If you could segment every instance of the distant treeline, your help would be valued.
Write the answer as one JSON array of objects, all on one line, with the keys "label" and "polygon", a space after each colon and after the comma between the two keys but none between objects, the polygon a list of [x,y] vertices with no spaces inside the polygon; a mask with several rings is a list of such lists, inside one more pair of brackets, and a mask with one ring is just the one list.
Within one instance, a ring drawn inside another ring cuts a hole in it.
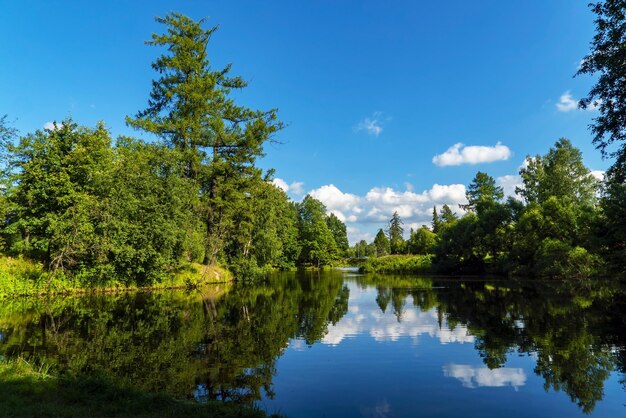
[{"label": "distant treeline", "polygon": [[403,239],[402,221],[397,213],[393,214],[386,232],[379,230],[372,244],[362,241],[350,249],[354,257],[379,257],[392,254],[434,255],[432,271],[440,273],[488,273],[558,277],[586,277],[596,274],[609,274],[622,271],[626,261],[623,232],[625,227],[623,183],[617,185],[611,176],[604,183],[596,179],[582,161],[582,153],[566,139],[561,139],[543,156],[528,157],[520,172],[522,185],[517,188],[517,197],[505,198],[503,190],[490,175],[482,172],[476,174],[466,193],[468,203],[461,206],[465,213],[460,217],[446,205],[439,209],[433,208],[431,225],[410,231],[408,240]]},{"label": "distant treeline", "polygon": [[208,40],[216,28],[203,29],[203,21],[195,22],[180,14],[173,13],[156,20],[167,27],[163,35],[154,34],[148,44],[167,51],[152,63],[158,77],[153,82],[147,108],[126,119],[128,125],[159,139],[150,142],[121,136],[115,142],[102,122],[94,127],[79,126],[70,119],[20,137],[6,117],[0,118],[1,157],[0,162],[0,254],[41,262],[48,271],[79,279],[83,285],[102,285],[110,283],[141,285],[157,282],[173,271],[191,262],[228,265],[240,277],[276,268],[285,269],[300,265],[322,266],[339,257],[348,247],[345,225],[334,215],[327,216],[324,204],[308,196],[300,203],[291,202],[284,192],[272,184],[273,169],[265,173],[254,164],[263,154],[263,147],[283,127],[275,109],[260,111],[236,105],[231,93],[243,89],[247,84],[242,78],[230,76],[230,67],[212,69],[206,51]]}]

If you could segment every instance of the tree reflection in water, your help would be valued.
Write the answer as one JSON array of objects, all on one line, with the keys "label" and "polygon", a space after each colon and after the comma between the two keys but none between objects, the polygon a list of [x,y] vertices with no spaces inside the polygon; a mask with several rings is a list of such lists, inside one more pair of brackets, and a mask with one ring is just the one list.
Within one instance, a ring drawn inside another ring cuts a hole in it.
[{"label": "tree reflection in water", "polygon": [[[0,307],[0,355],[9,358],[23,356],[51,366],[56,372],[77,375],[102,375],[117,383],[152,392],[164,391],[181,398],[216,399],[250,402],[273,395],[272,381],[276,371],[276,362],[293,338],[311,345],[326,338],[337,345],[342,339],[328,336],[329,328],[338,325],[348,310],[350,294],[348,283],[359,288],[375,290],[379,314],[392,311],[398,324],[411,324],[418,312],[435,314],[440,341],[472,342],[486,365],[478,368],[460,364],[447,364],[443,371],[448,376],[457,378],[467,387],[479,386],[487,382],[516,387],[524,384],[526,377],[519,369],[503,368],[511,353],[532,355],[536,360],[535,373],[543,378],[545,390],[563,391],[585,412],[590,412],[603,396],[604,383],[615,368],[624,374],[626,355],[625,291],[616,281],[607,283],[451,280],[376,275],[344,278],[341,272],[275,274],[259,285],[236,285],[222,297],[199,292],[163,292],[15,301]],[[453,333],[463,328],[463,335]],[[409,298],[416,309],[407,304]]]}]

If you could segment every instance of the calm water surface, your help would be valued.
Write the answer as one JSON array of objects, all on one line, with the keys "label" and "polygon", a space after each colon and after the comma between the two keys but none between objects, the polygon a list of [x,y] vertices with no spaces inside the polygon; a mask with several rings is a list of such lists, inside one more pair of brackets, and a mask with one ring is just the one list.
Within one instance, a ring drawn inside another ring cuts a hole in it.
[{"label": "calm water surface", "polygon": [[0,306],[0,357],[24,356],[45,364],[60,373],[104,375],[120,385],[130,385],[142,391],[161,391],[200,402],[210,399],[255,403],[263,409],[296,417],[503,417],[626,417],[626,290],[618,283],[588,285],[572,282],[552,282],[440,279],[407,276],[359,275],[346,271],[276,275],[261,285],[236,285],[229,289],[211,289],[201,292],[171,292],[41,300],[18,300]]}]

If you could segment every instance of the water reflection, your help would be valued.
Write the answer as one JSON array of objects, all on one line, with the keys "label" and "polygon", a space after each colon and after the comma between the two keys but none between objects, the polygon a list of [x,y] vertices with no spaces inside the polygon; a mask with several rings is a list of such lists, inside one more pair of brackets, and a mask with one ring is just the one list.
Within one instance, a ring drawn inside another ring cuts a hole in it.
[{"label": "water reflection", "polygon": [[525,385],[527,377],[523,369],[519,368],[509,368],[505,367],[496,369],[492,369],[482,366],[474,366],[459,364],[446,364],[443,368],[444,376],[455,378],[461,382],[464,387],[468,388],[483,387],[496,387],[511,386],[517,390],[521,386]]},{"label": "water reflection", "polygon": [[[27,356],[61,373],[105,375],[116,382],[152,392],[165,391],[181,398],[216,399],[252,402],[262,399],[281,399],[281,393],[275,386],[277,372],[288,378],[290,371],[278,363],[288,348],[303,355],[299,361],[310,361],[306,354],[312,347],[350,348],[360,355],[352,360],[364,370],[373,367],[372,361],[384,354],[396,365],[409,364],[414,356],[424,352],[428,357],[409,384],[418,384],[421,379],[462,383],[458,388],[524,388],[532,375],[541,380],[546,392],[563,391],[584,413],[591,413],[603,398],[609,377],[615,372],[624,374],[626,353],[625,293],[618,283],[594,284],[519,281],[513,282],[460,281],[390,276],[359,276],[342,272],[278,274],[259,286],[236,286],[224,295],[174,292],[37,300],[18,300],[0,306],[0,357]],[[382,394],[378,403],[358,407],[364,416],[383,416],[391,411],[408,415]],[[529,369],[508,363],[522,354],[533,366]],[[415,395],[410,387],[395,389],[409,399]],[[325,364],[334,364],[334,352],[323,352]],[[450,349],[466,358],[459,360],[445,357]],[[466,356],[477,353],[480,365]],[[357,386],[345,376],[347,388]],[[428,364],[438,365],[426,376]],[[430,401],[426,392],[421,402]]]},{"label": "water reflection", "polygon": [[[402,298],[402,313],[400,321],[396,314],[385,310],[378,310],[366,304],[361,300],[356,298],[349,300],[355,304],[348,308],[348,312],[337,325],[329,327],[327,334],[322,338],[321,343],[332,345],[338,345],[346,338],[350,338],[362,334],[370,335],[375,341],[381,342],[388,341],[397,341],[401,338],[410,337],[416,343],[420,335],[425,335],[436,338],[443,344],[456,342],[461,343],[474,343],[474,338],[465,326],[459,325],[454,328],[450,328],[445,320],[440,319],[437,309],[432,309],[425,312],[414,309],[404,309],[405,303],[413,304],[412,297]],[[353,288],[350,288],[351,294],[355,293]]]}]

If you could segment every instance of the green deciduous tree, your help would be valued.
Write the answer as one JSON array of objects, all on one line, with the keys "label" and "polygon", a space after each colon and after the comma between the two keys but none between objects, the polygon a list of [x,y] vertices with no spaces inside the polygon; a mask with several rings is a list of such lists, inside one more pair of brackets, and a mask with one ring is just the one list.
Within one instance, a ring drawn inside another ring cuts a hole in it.
[{"label": "green deciduous tree", "polygon": [[436,245],[437,241],[437,235],[426,227],[427,226],[423,226],[416,231],[411,231],[410,237],[408,243],[408,249],[411,254],[419,254],[423,255],[428,254],[432,254]]},{"label": "green deciduous tree", "polygon": [[590,174],[590,170],[583,164],[581,151],[573,146],[568,139],[560,138],[545,156],[527,157],[527,165],[520,170],[523,183],[523,187],[516,189],[517,193],[528,203],[541,203],[553,196],[560,200],[569,202],[579,205],[591,205],[595,203],[598,186],[598,181]]},{"label": "green deciduous tree", "polygon": [[326,222],[334,238],[338,248],[340,252],[344,255],[349,248],[349,244],[347,236],[347,231],[346,226],[335,214],[331,213],[331,214],[327,216]]},{"label": "green deciduous tree", "polygon": [[299,234],[299,240],[302,246],[302,250],[300,254],[300,262],[317,266],[325,265],[338,257],[338,249],[335,239],[326,222],[326,208],[323,203],[309,195],[306,195],[302,202],[297,205],[299,216],[298,224]]},{"label": "green deciduous tree", "polygon": [[110,172],[115,185],[109,193],[110,213],[106,234],[110,239],[110,261],[114,269],[116,279],[125,283],[149,284],[161,280],[183,261],[201,261],[204,255],[204,235],[201,221],[191,209],[198,194],[198,186],[184,175],[183,158],[180,151],[152,143],[145,143],[129,138],[119,138],[115,148],[115,160]]},{"label": "green deciduous tree", "polygon": [[474,273],[483,271],[484,267],[484,256],[480,248],[480,237],[477,233],[478,218],[475,214],[470,212],[461,218],[444,226],[440,232],[437,246],[435,248],[435,264],[440,271],[447,272],[451,272]]},{"label": "green deciduous tree", "polygon": [[111,187],[110,169],[113,157],[110,135],[102,123],[94,129],[79,127],[69,119],[60,124],[55,123],[53,129],[41,130],[22,138],[17,146],[10,147],[12,178],[10,183],[14,185],[9,197],[12,210],[6,231],[11,237],[11,250],[41,260],[52,270],[75,270],[100,263],[108,255],[108,243],[102,231],[106,224],[108,211],[108,193]]}]

